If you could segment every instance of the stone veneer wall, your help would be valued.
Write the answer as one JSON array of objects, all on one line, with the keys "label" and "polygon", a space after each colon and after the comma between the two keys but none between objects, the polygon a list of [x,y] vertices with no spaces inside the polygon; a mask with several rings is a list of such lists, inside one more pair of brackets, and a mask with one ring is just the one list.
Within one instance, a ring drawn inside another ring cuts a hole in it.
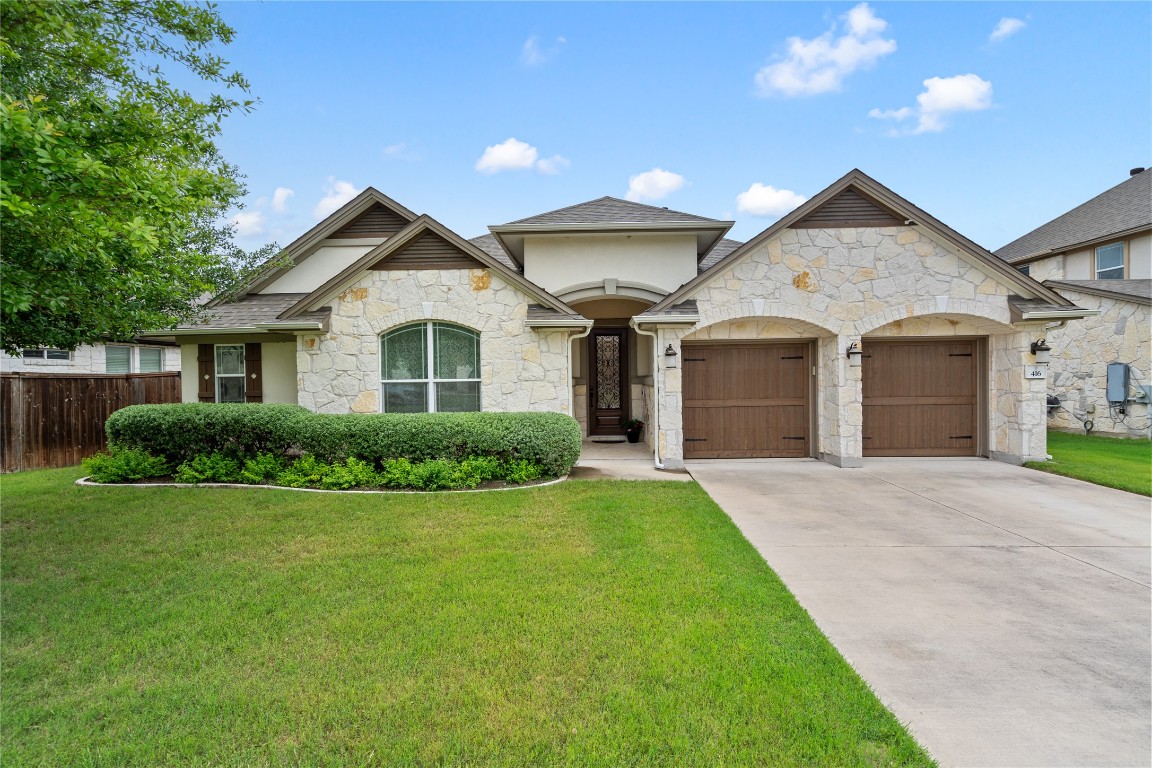
[{"label": "stone veneer wall", "polygon": [[1101,316],[1071,323],[1063,328],[1047,330],[1046,337],[1053,350],[1051,357],[1049,391],[1060,399],[1064,407],[1053,412],[1046,422],[1055,429],[1083,431],[1082,419],[1092,419],[1094,433],[1134,437],[1148,437],[1149,406],[1145,403],[1127,403],[1125,416],[1110,412],[1106,397],[1107,366],[1111,362],[1123,362],[1131,366],[1132,392],[1137,391],[1135,384],[1152,384],[1152,332],[1149,306],[1132,301],[1124,301],[1061,288],[1060,293],[1081,307],[1101,310]]},{"label": "stone veneer wall", "polygon": [[[851,342],[867,344],[865,336],[926,336],[971,335],[991,337],[989,359],[988,447],[993,456],[1016,462],[1045,456],[1043,383],[1023,379],[1028,347],[1041,325],[1011,326],[1007,298],[1011,290],[999,281],[914,227],[783,230],[695,291],[701,319],[694,328],[668,326],[660,329],[660,348],[670,344],[678,351],[682,340],[816,338],[818,343],[817,451],[828,461],[845,466],[860,465],[862,414],[860,369],[847,366],[843,354]],[[682,465],[681,378],[679,369],[662,371],[660,451],[667,467]]]},{"label": "stone veneer wall", "polygon": [[378,412],[380,385],[380,333],[411,322],[438,321],[456,323],[481,333],[481,408],[486,411],[542,411],[569,412],[568,360],[567,351],[569,332],[528,329],[525,323],[527,307],[532,300],[488,269],[456,270],[370,271],[332,301],[329,332],[322,336],[300,336],[297,349],[299,404],[321,413]]}]

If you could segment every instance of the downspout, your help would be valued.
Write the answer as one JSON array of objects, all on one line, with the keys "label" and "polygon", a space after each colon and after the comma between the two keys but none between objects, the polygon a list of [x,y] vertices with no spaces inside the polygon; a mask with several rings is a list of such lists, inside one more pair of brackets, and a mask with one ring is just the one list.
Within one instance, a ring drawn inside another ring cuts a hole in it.
[{"label": "downspout", "polygon": [[640,329],[634,317],[629,322],[630,327],[639,334],[651,337],[653,353],[652,369],[654,393],[654,405],[652,413],[652,433],[654,444],[654,465],[656,469],[663,470],[664,466],[661,459],[660,448],[659,416],[660,410],[660,363],[658,337],[656,331],[647,331]]},{"label": "downspout", "polygon": [[587,337],[593,329],[594,324],[590,322],[583,332],[578,333],[569,337],[569,342],[567,350],[568,376],[569,412],[570,417],[575,418],[574,374],[573,371],[573,354],[574,342],[579,339]]}]

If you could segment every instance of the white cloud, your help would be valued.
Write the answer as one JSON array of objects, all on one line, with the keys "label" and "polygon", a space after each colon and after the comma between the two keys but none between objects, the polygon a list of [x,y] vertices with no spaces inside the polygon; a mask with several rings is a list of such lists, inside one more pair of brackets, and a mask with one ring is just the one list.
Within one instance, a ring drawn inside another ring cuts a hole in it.
[{"label": "white cloud", "polygon": [[272,206],[274,211],[278,213],[285,213],[287,208],[287,203],[290,198],[294,197],[295,193],[293,189],[282,187],[277,187],[272,198]]},{"label": "white cloud", "polygon": [[684,186],[686,179],[680,175],[657,167],[649,171],[630,177],[628,191],[625,198],[631,201],[650,200],[659,200]]},{"label": "white cloud", "polygon": [[398,143],[386,146],[383,150],[383,155],[386,157],[395,157],[404,155],[407,150],[407,142],[400,142]]},{"label": "white cloud", "polygon": [[238,237],[247,238],[257,237],[265,233],[265,218],[263,212],[256,210],[242,211],[238,213],[230,220]]},{"label": "white cloud", "polygon": [[840,90],[844,79],[856,70],[872,66],[882,57],[895,51],[897,47],[895,40],[881,37],[888,23],[877,17],[866,3],[860,3],[842,16],[838,31],[836,24],[821,36],[808,40],[797,37],[788,37],[788,56],[763,68],[754,76],[759,95],[803,96]]},{"label": "white cloud", "polygon": [[532,35],[523,44],[520,57],[520,62],[523,66],[532,67],[541,66],[557,56],[563,45],[567,42],[565,37],[557,37],[551,46],[546,49],[541,47],[538,36]]},{"label": "white cloud", "polygon": [[1023,20],[1009,17],[1005,17],[1000,20],[988,38],[990,42],[998,42],[1007,38],[1018,32],[1027,25]]},{"label": "white cloud", "polygon": [[[983,111],[992,105],[992,84],[974,74],[965,74],[946,78],[934,77],[924,80],[925,91],[917,95],[917,108],[905,107],[893,110],[871,109],[868,116],[883,120],[904,121],[914,116],[918,118],[916,127],[906,133],[916,134],[942,131],[946,126],[946,116],[958,112]],[[893,135],[901,135],[897,130]]]},{"label": "white cloud", "polygon": [[536,163],[538,152],[536,148],[525,142],[520,141],[513,137],[508,139],[501,143],[487,147],[482,156],[475,164],[476,170],[482,173],[493,174],[504,171],[530,169]]},{"label": "white cloud", "polygon": [[489,175],[506,171],[535,169],[538,173],[552,175],[558,174],[571,164],[567,159],[559,155],[555,155],[549,158],[539,158],[538,148],[512,137],[499,144],[488,146],[475,165],[476,170]]},{"label": "white cloud", "polygon": [[350,182],[338,180],[333,176],[328,176],[325,186],[325,196],[314,206],[313,215],[318,220],[323,219],[337,210],[356,196],[360,191]]},{"label": "white cloud", "polygon": [[791,190],[785,189],[778,189],[772,186],[754,182],[747,191],[740,193],[737,197],[737,207],[740,212],[759,217],[767,217],[778,218],[788,213],[806,202],[807,198]]},{"label": "white cloud", "polygon": [[536,162],[535,167],[538,172],[542,174],[553,175],[559,174],[570,165],[570,161],[559,155],[554,155],[553,157],[541,159]]}]

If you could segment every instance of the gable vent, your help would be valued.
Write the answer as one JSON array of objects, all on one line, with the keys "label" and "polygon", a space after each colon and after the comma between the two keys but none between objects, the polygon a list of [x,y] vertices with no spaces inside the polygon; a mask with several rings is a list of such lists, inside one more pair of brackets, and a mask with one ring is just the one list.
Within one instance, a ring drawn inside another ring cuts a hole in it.
[{"label": "gable vent", "polygon": [[410,222],[381,203],[377,203],[351,222],[329,237],[332,239],[339,239],[377,237],[386,237],[396,233]]},{"label": "gable vent", "polygon": [[484,268],[484,265],[434,233],[426,232],[400,251],[374,264],[370,269],[377,270],[411,270]]},{"label": "gable vent", "polygon": [[849,188],[836,196],[790,227],[796,229],[835,228],[842,227],[887,227],[903,225],[904,220],[891,211],[859,193],[854,189]]}]

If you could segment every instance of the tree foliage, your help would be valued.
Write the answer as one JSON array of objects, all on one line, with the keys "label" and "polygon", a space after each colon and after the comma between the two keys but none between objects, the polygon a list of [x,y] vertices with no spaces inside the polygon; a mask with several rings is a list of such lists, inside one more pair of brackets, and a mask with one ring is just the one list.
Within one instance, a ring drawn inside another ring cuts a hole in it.
[{"label": "tree foliage", "polygon": [[[192,5],[174,0],[21,0],[0,3],[0,152],[0,225],[2,346],[7,350],[42,346],[64,348],[105,340],[128,340],[140,330],[166,328],[195,317],[198,298],[226,287],[253,259],[234,245],[232,228],[222,217],[245,192],[238,171],[220,156],[214,143],[224,116],[251,109],[247,81],[212,51],[234,37],[212,5]],[[178,66],[194,88],[222,92],[198,97],[167,79],[161,66]]]}]

